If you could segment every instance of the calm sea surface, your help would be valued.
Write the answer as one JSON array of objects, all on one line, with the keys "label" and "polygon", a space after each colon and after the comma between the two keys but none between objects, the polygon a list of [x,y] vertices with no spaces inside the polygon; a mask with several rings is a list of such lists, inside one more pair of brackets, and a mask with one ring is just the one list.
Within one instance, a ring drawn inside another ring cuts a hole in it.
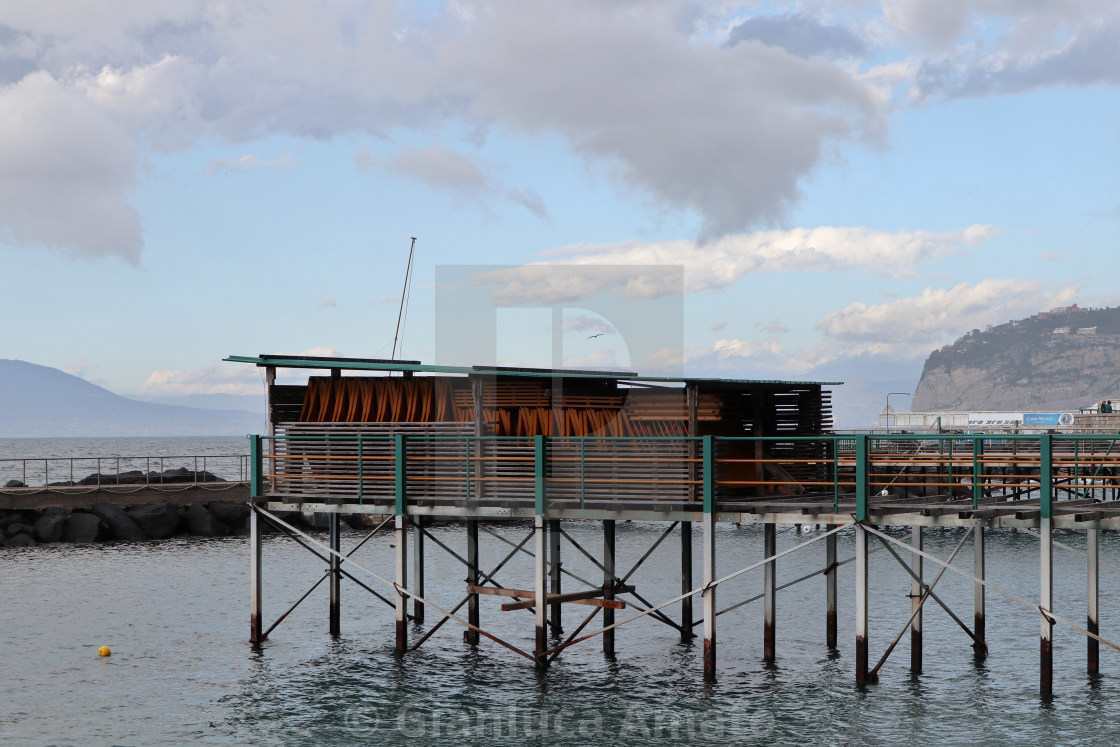
[{"label": "calm sea surface", "polygon": [[[543,676],[526,660],[486,639],[475,651],[462,642],[462,628],[449,622],[419,649],[402,657],[393,652],[393,610],[354,584],[344,580],[342,636],[333,640],[327,633],[326,585],[322,585],[255,650],[248,640],[248,539],[238,537],[0,550],[0,628],[4,635],[4,664],[0,677],[0,743],[9,744],[541,744],[688,744],[785,743],[1114,744],[1120,741],[1120,652],[1101,646],[1102,677],[1091,681],[1084,672],[1084,639],[1063,625],[1056,628],[1055,699],[1046,705],[1037,698],[1038,613],[992,591],[988,596],[989,658],[977,665],[967,636],[931,601],[925,608],[925,673],[911,678],[907,634],[882,670],[880,682],[862,693],[854,689],[853,563],[841,567],[840,650],[831,654],[824,645],[824,583],[820,576],[778,593],[778,665],[769,669],[761,659],[762,611],[757,601],[718,618],[718,681],[704,683],[700,642],[683,644],[677,632],[647,617],[618,629],[615,659],[604,658],[599,637],[570,647]],[[322,576],[321,562],[289,540],[265,537],[265,617],[268,625]],[[886,551],[872,555],[871,648],[875,660],[909,617],[909,579]],[[989,533],[988,579],[1030,600],[1038,596],[1038,541],[1026,532]],[[666,540],[629,580],[653,602],[678,594],[679,546],[675,535]],[[1055,556],[1056,612],[1078,622],[1084,620],[1084,558],[1060,548]],[[428,542],[427,596],[448,610],[463,598],[464,571],[450,555]],[[762,529],[745,525],[718,529],[719,573],[728,573],[762,558]],[[482,626],[525,650],[532,649],[533,616],[525,611],[500,612],[500,598],[482,598]],[[618,524],[618,566],[626,572],[656,540],[667,524]],[[1120,572],[1101,567],[1102,636],[1120,639]],[[823,541],[779,560],[779,584],[824,566]],[[391,577],[393,565],[392,535],[377,535],[353,557],[365,568]],[[964,620],[971,620],[972,583],[948,572],[936,591]],[[720,586],[719,608],[761,592],[760,570]],[[521,554],[496,575],[505,586],[532,588],[531,558]],[[954,530],[927,532],[927,551],[946,558],[963,536]],[[567,544],[564,568],[594,583],[602,574]],[[598,549],[602,536],[595,524],[573,522],[565,528],[584,547]],[[482,564],[491,569],[512,548],[483,532]],[[433,535],[459,553],[466,545],[460,525],[434,526]],[[818,537],[819,533],[779,529],[779,551]],[[1120,566],[1120,537],[1108,533],[1101,538],[1102,559]],[[593,608],[569,604],[564,611],[564,630],[571,632]],[[530,528],[520,523],[493,526],[504,539],[520,543]],[[385,584],[356,567],[351,572],[385,595]],[[1081,550],[1084,536],[1058,534],[1057,540]],[[852,555],[851,535],[840,534],[841,559]],[[365,534],[346,531],[343,550],[353,547]],[[966,545],[956,565],[971,567],[971,549]],[[413,628],[414,641],[439,616],[430,611],[427,626]],[[96,656],[101,644],[113,648],[109,659]]]}]

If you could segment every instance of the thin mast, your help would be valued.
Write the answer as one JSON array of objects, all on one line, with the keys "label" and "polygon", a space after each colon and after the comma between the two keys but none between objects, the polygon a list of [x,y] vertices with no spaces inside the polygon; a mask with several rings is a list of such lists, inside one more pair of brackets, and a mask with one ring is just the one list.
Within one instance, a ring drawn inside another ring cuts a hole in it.
[{"label": "thin mast", "polygon": [[411,237],[411,243],[404,283],[404,287],[402,290],[402,295],[394,337],[391,359],[396,360],[396,351],[402,317],[410,276],[416,237]]}]

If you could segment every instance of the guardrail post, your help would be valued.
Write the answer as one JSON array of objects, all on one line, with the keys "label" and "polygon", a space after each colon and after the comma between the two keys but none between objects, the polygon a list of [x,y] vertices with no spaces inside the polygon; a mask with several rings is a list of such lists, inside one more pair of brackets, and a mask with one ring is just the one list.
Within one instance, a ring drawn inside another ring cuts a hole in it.
[{"label": "guardrail post", "polygon": [[263,493],[263,467],[262,444],[261,436],[257,435],[249,435],[250,447],[250,498],[255,500],[260,498]]},{"label": "guardrail post", "polygon": [[855,476],[856,520],[861,522],[866,520],[869,514],[868,501],[870,487],[869,482],[869,437],[865,434],[855,435]]}]

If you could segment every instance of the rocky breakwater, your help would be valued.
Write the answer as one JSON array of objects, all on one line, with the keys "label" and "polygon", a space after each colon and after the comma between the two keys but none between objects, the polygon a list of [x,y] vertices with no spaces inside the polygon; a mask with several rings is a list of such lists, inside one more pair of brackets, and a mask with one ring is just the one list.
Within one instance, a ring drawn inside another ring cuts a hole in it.
[{"label": "rocky breakwater", "polygon": [[250,508],[247,504],[221,501],[183,505],[168,501],[159,503],[122,508],[110,503],[100,503],[86,508],[68,509],[61,507],[48,507],[41,509],[17,509],[0,512],[0,532],[3,547],[13,548],[60,542],[85,543],[104,541],[138,541],[164,539],[177,536],[197,536],[212,537],[247,533]]}]

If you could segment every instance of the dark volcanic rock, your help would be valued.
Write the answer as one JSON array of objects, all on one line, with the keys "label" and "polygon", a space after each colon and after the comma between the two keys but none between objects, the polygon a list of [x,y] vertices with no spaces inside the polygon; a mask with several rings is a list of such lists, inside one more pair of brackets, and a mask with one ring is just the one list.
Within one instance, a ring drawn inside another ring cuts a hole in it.
[{"label": "dark volcanic rock", "polygon": [[16,523],[22,523],[26,524],[34,522],[34,515],[30,513],[22,511],[14,511],[0,518],[0,535],[4,532],[9,525]]},{"label": "dark volcanic rock", "polygon": [[214,501],[208,504],[208,509],[213,516],[225,525],[235,529],[239,529],[244,526],[247,519],[250,513],[250,509],[247,503],[239,503],[219,501]]},{"label": "dark volcanic rock", "polygon": [[109,504],[98,504],[92,508],[91,512],[102,519],[108,527],[113,538],[126,541],[140,541],[147,538],[145,533],[135,520],[119,507]]},{"label": "dark volcanic rock", "polygon": [[19,488],[28,487],[24,483],[18,480],[9,480],[4,486],[4,488]]},{"label": "dark volcanic rock", "polygon": [[10,548],[29,547],[37,545],[37,543],[33,537],[27,534],[21,533],[4,540],[4,546]]},{"label": "dark volcanic rock", "polygon": [[230,533],[229,527],[220,521],[205,508],[204,504],[196,503],[187,508],[186,517],[189,530],[192,535],[203,536],[223,536]]},{"label": "dark volcanic rock", "polygon": [[177,530],[179,523],[179,513],[177,504],[169,502],[133,507],[126,512],[150,539],[162,539],[172,536]]},{"label": "dark volcanic rock", "polygon": [[32,535],[34,530],[32,526],[24,522],[12,522],[4,529],[4,533],[8,538],[13,537],[18,534],[23,534]]},{"label": "dark volcanic rock", "polygon": [[95,541],[100,534],[101,520],[98,516],[88,513],[74,513],[66,522],[63,537],[65,541],[75,543],[86,543]]},{"label": "dark volcanic rock", "polygon": [[153,473],[152,482],[174,483],[197,482],[225,482],[225,480],[207,471],[200,471],[196,472],[184,467],[165,470],[162,474]]},{"label": "dark volcanic rock", "polygon": [[37,540],[44,543],[57,542],[62,540],[66,522],[68,517],[64,512],[48,510],[44,512],[34,524],[34,535]]}]

